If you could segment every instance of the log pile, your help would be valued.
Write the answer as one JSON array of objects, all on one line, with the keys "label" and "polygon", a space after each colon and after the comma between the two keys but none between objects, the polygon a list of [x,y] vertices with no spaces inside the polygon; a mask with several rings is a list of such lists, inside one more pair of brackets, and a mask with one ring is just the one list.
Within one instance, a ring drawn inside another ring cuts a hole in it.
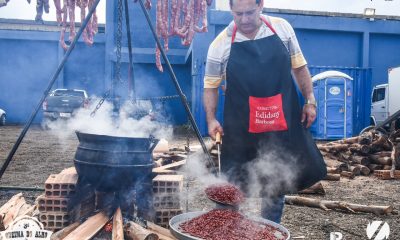
[{"label": "log pile", "polygon": [[326,143],[319,143],[317,145],[323,156],[328,168],[328,175],[326,180],[338,180],[342,177],[352,179],[356,176],[362,175],[367,176],[372,174],[381,179],[400,179],[400,151],[400,130],[391,132],[388,136],[373,130],[372,130],[355,137]]}]

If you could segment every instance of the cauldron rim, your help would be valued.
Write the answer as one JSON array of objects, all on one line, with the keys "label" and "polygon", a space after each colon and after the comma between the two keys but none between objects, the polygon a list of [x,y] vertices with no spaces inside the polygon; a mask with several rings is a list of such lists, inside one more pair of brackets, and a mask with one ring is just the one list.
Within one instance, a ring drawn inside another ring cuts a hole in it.
[{"label": "cauldron rim", "polygon": [[80,136],[82,136],[88,138],[95,138],[98,140],[106,139],[125,140],[147,140],[152,141],[150,140],[154,139],[151,135],[148,137],[135,137],[119,136],[102,134],[98,134],[90,133],[79,131],[75,131],[76,134],[79,140]]}]

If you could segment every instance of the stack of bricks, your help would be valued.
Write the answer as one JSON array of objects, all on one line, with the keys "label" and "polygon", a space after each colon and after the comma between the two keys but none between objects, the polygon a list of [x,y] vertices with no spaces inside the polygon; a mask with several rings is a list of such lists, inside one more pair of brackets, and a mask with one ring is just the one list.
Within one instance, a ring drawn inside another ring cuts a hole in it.
[{"label": "stack of bricks", "polygon": [[153,180],[153,203],[155,211],[155,223],[165,228],[169,228],[169,220],[173,217],[177,215],[182,213],[180,202],[180,196],[182,192],[183,186],[183,175],[157,175]]},{"label": "stack of bricks", "polygon": [[37,202],[38,207],[39,211],[39,219],[44,225],[45,229],[53,231],[59,230],[69,225],[70,217],[68,213],[68,203],[70,198],[75,192],[76,185],[78,178],[75,168],[69,168],[64,170],[58,174],[51,174],[48,178],[45,183],[45,194],[38,197]]}]

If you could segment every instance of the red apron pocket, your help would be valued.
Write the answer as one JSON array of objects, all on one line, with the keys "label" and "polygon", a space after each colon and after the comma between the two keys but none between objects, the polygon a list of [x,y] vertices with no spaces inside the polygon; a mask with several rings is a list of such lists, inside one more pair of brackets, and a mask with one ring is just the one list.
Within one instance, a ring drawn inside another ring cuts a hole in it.
[{"label": "red apron pocket", "polygon": [[259,133],[277,131],[284,131],[288,129],[282,106],[282,94],[277,94],[277,95],[270,97],[259,98],[250,96],[249,99],[250,114],[249,117],[249,133]]}]

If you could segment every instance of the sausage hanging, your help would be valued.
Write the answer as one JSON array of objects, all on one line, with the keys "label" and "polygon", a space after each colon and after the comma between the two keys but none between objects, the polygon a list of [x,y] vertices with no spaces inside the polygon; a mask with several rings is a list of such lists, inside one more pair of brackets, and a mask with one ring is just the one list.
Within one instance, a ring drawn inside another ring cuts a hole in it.
[{"label": "sausage hanging", "polygon": [[[56,16],[57,22],[61,25],[60,44],[64,50],[67,50],[69,46],[65,42],[65,34],[67,26],[67,20],[69,16],[69,26],[70,28],[69,41],[73,41],[76,35],[75,24],[75,9],[77,5],[81,9],[80,13],[81,17],[81,22],[83,22],[86,16],[86,8],[90,9],[95,1],[93,0],[63,0],[63,6],[61,9],[61,0],[54,0],[54,4],[56,9]],[[98,32],[98,19],[95,10],[92,16],[82,34],[83,39],[85,43],[89,46],[93,44],[94,39],[94,35]]]},{"label": "sausage hanging", "polygon": [[[169,0],[157,0],[156,9],[156,33],[159,38],[164,41],[164,47],[165,51],[168,51],[168,38],[172,36],[179,36],[183,45],[187,46],[191,44],[193,40],[195,32],[207,32],[207,6],[211,6],[212,0]],[[161,52],[156,44],[155,58],[156,56],[156,66],[162,73],[163,69],[161,62]],[[151,0],[146,0],[146,6],[149,10],[151,6]],[[171,12],[169,15],[169,4],[171,7]]]}]

